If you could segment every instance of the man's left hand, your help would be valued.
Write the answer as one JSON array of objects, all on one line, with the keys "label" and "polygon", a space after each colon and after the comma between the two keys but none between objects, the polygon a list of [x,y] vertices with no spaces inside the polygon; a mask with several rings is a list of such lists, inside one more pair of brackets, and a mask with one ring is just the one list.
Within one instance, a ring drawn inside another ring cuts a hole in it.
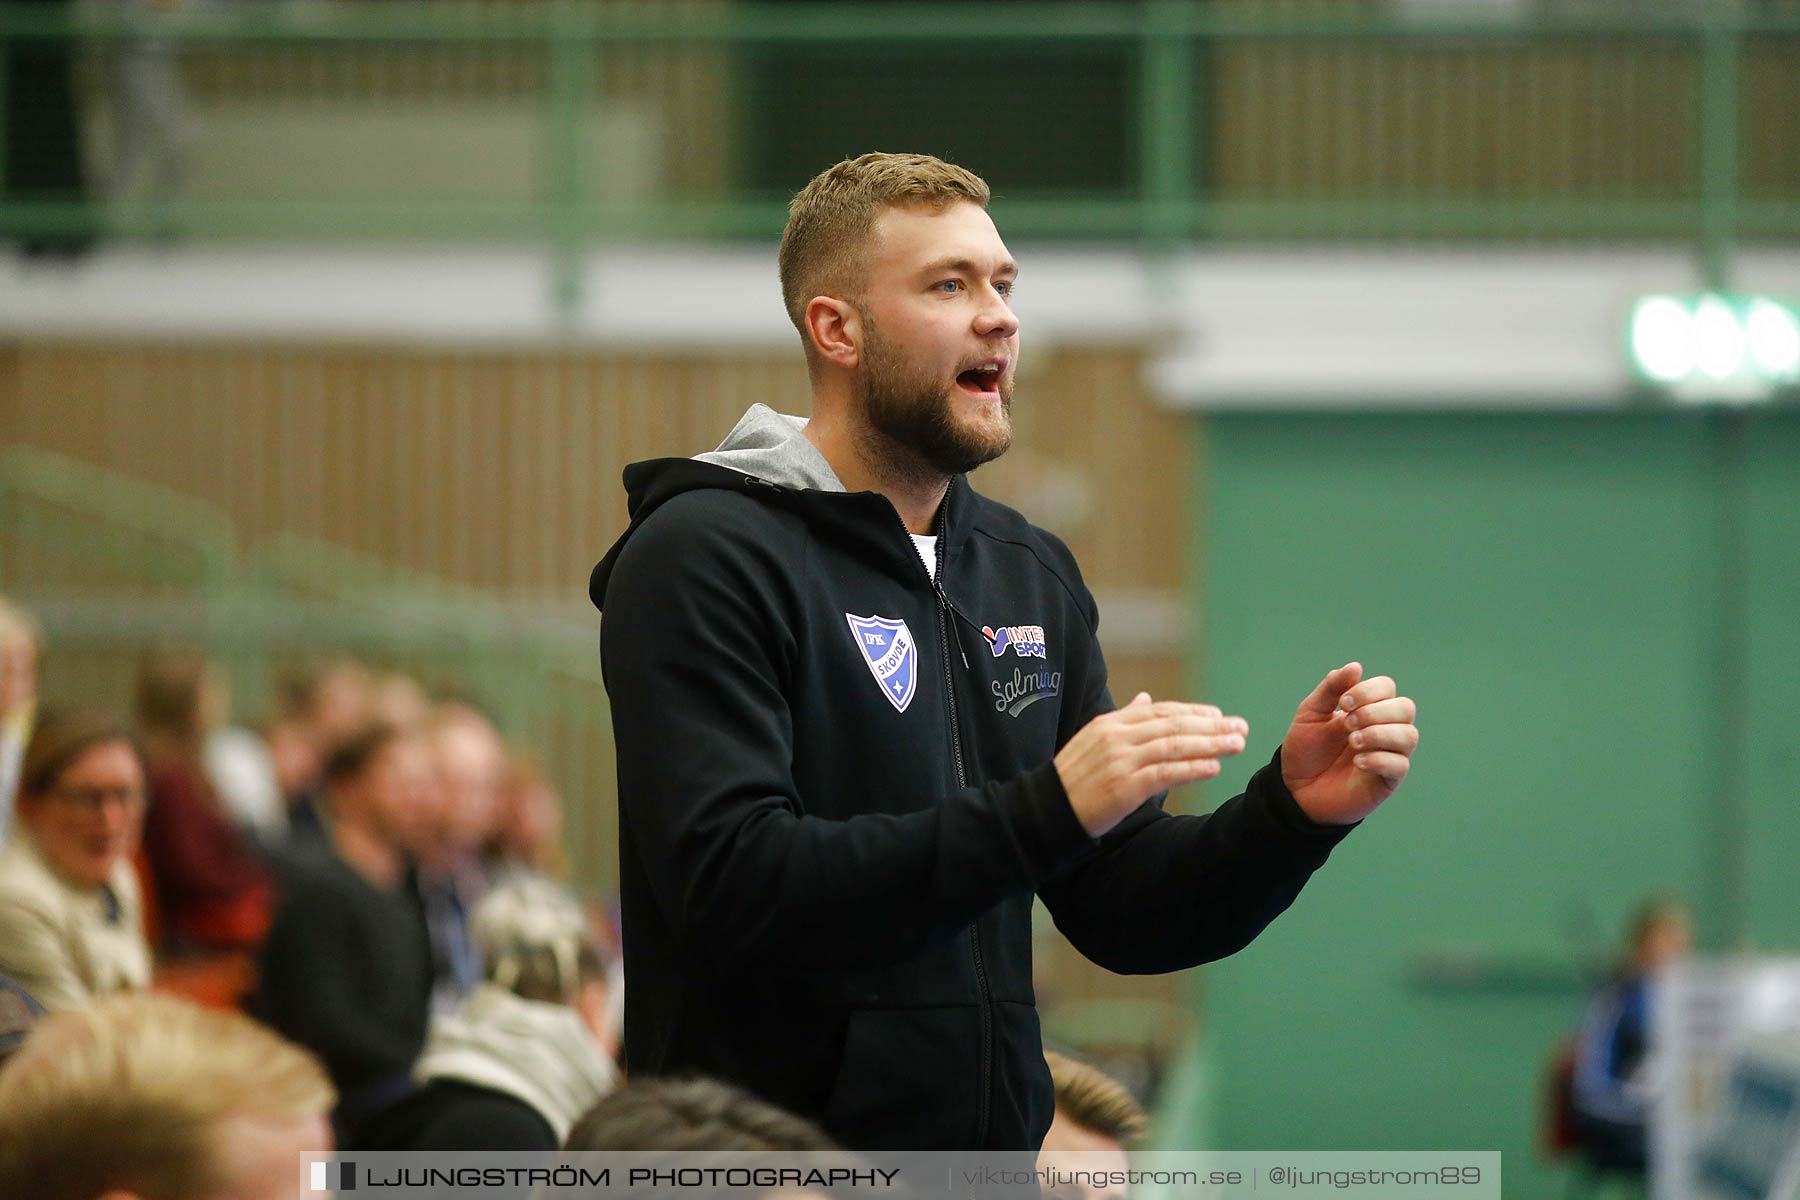
[{"label": "man's left hand", "polygon": [[1398,694],[1394,680],[1384,675],[1362,680],[1363,666],[1355,661],[1330,672],[1301,704],[1281,746],[1282,779],[1304,812],[1317,823],[1338,825],[1358,822],[1386,800],[1403,781],[1419,739],[1414,701]]}]

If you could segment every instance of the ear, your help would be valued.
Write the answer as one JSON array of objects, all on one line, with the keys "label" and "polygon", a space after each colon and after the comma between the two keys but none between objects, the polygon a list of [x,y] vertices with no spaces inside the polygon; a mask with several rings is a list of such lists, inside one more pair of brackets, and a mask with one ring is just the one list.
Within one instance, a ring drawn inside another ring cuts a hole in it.
[{"label": "ear", "polygon": [[807,336],[819,357],[824,361],[845,369],[853,369],[860,364],[860,315],[852,305],[835,297],[820,295],[809,301],[804,313],[804,325]]}]

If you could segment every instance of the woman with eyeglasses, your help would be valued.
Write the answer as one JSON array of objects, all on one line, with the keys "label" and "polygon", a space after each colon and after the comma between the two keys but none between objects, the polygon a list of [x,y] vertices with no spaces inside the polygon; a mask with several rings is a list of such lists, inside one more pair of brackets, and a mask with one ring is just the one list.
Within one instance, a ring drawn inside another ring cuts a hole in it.
[{"label": "woman with eyeglasses", "polygon": [[105,993],[146,988],[151,978],[151,953],[143,932],[141,897],[130,859],[141,833],[146,803],[144,759],[131,731],[120,722],[93,713],[46,714],[34,731],[22,762],[16,817],[9,844],[0,853],[0,974],[12,978],[50,1011],[78,1007]]}]

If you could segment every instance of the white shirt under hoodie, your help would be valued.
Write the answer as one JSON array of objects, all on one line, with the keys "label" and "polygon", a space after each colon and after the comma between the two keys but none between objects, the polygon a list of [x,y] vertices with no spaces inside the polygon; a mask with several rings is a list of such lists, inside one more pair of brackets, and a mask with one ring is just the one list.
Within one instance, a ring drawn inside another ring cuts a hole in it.
[{"label": "white shirt under hoodie", "polygon": [[505,1093],[531,1106],[550,1123],[560,1144],[576,1120],[616,1085],[619,1074],[573,1007],[524,999],[488,983],[477,989],[457,1011],[435,1018],[425,1049],[413,1071],[421,1083],[444,1077]]}]

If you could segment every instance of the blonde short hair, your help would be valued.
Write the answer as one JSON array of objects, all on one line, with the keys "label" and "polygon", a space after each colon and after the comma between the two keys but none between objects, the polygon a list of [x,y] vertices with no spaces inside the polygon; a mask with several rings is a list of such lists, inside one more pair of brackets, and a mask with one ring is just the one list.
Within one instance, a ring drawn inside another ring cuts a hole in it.
[{"label": "blonde short hair", "polygon": [[1125,1087],[1095,1067],[1054,1052],[1046,1052],[1045,1057],[1050,1067],[1054,1085],[1056,1109],[1075,1125],[1125,1146],[1142,1137],[1147,1130],[1148,1121],[1143,1109]]},{"label": "blonde short hair", "polygon": [[240,1014],[207,1009],[165,995],[113,995],[85,1009],[56,1013],[39,1023],[0,1074],[0,1195],[52,1200],[90,1200],[111,1190],[126,1190],[148,1200],[191,1200],[216,1194],[224,1185],[223,1124],[233,1118],[293,1120],[325,1115],[335,1102],[335,1092],[317,1058]]},{"label": "blonde short hair", "polygon": [[804,310],[813,296],[833,292],[854,296],[860,289],[867,241],[879,214],[888,207],[917,207],[939,212],[957,202],[971,202],[985,209],[991,196],[989,186],[972,172],[929,155],[870,153],[834,165],[811,180],[792,200],[779,254],[779,275],[787,314],[812,353],[805,331]]}]

